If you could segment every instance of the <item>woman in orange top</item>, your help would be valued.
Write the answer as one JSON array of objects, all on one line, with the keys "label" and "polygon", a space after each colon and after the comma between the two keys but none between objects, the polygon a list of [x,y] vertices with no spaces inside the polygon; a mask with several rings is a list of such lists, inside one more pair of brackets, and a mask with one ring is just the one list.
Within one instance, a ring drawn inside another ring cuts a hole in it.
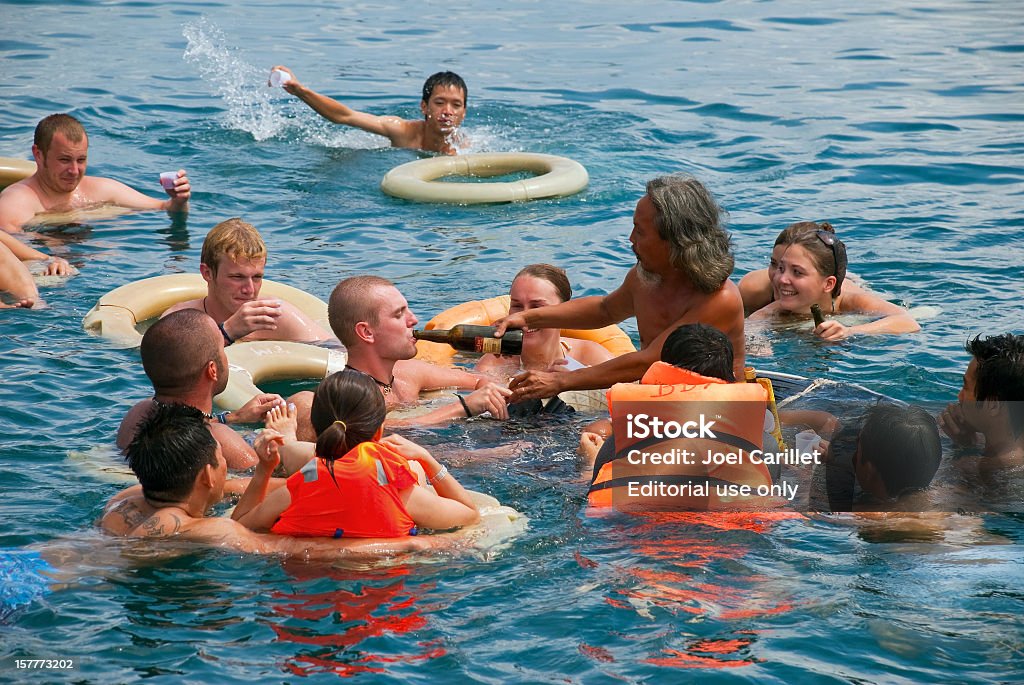
[{"label": "woman in orange top", "polygon": [[[323,380],[314,395],[310,419],[318,435],[314,458],[287,479],[286,487],[277,488],[255,507],[241,501],[232,517],[254,530],[297,536],[355,537],[400,537],[416,534],[419,528],[445,530],[472,524],[480,517],[468,493],[427,450],[396,434],[380,439],[386,410],[384,398],[372,377],[348,368]],[[434,491],[420,484],[408,461],[420,462]],[[276,451],[276,444],[268,440],[269,449]]]}]

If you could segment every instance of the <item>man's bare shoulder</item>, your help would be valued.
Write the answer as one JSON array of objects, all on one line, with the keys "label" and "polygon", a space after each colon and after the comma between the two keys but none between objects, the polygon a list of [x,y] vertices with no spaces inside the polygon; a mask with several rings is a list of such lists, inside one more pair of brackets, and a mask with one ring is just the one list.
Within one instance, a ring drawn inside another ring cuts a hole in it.
[{"label": "man's bare shoulder", "polygon": [[131,408],[126,413],[119,426],[116,439],[116,444],[119,449],[124,450],[131,442],[135,435],[136,429],[138,425],[153,408],[154,404],[152,399],[146,399],[137,403]]},{"label": "man's bare shoulder", "polygon": [[162,313],[160,318],[163,318],[174,312],[187,309],[203,310],[203,298],[185,301],[173,305],[167,309]]},{"label": "man's bare shoulder", "polygon": [[335,337],[332,333],[326,330],[303,311],[293,304],[285,300],[281,300],[282,316],[278,323],[277,339],[301,342],[317,342],[331,339]]},{"label": "man's bare shoulder", "polygon": [[220,446],[229,470],[241,470],[250,468],[258,463],[258,458],[255,452],[243,436],[229,426],[212,420],[209,424],[210,431]]},{"label": "man's bare shoulder", "polygon": [[717,306],[725,306],[733,310],[737,309],[742,310],[742,294],[738,286],[730,279],[726,279],[720,288],[716,291],[710,294],[710,300],[714,301]]},{"label": "man's bare shoulder", "polygon": [[195,518],[176,507],[155,509],[147,503],[141,492],[137,492],[119,500],[115,497],[100,521],[100,527],[106,533],[121,537],[156,539],[174,538],[185,541],[216,545],[238,546],[249,531],[235,521],[224,517]]},{"label": "man's bare shoulder", "polygon": [[686,323],[693,322],[699,322],[714,326],[727,333],[743,330],[744,313],[742,296],[738,287],[735,283],[727,279],[718,290],[707,294],[701,294],[694,298],[693,303],[686,315]]},{"label": "man's bare shoulder", "polygon": [[401,118],[397,116],[381,116],[380,121],[382,126],[393,147],[414,148],[423,148],[425,124],[422,120],[410,120]]},{"label": "man's bare shoulder", "polygon": [[32,204],[33,208],[38,207],[41,212],[42,206],[38,196],[31,186],[31,177],[23,179],[0,190],[0,207],[4,207],[17,205]]},{"label": "man's bare shoulder", "polygon": [[100,522],[100,527],[108,534],[124,537],[167,537],[181,533],[184,524],[181,510],[155,509],[147,502],[141,492],[141,488],[133,487],[115,497],[109,504]]},{"label": "man's bare shoulder", "polygon": [[12,232],[17,232],[37,214],[46,211],[38,196],[29,183],[30,179],[25,179],[5,188],[0,194],[0,228]]},{"label": "man's bare shoulder", "polygon": [[127,191],[132,193],[136,192],[124,183],[107,177],[91,176],[84,176],[77,189],[76,196],[85,204],[116,203],[121,199],[121,194]]}]

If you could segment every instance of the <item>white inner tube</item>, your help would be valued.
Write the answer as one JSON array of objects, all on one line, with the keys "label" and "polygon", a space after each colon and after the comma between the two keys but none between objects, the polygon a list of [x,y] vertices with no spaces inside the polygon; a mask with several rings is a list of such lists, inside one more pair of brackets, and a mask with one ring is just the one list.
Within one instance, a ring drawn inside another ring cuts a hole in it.
[{"label": "white inner tube", "polygon": [[[410,162],[393,168],[382,178],[381,189],[387,194],[412,201],[463,204],[512,202],[571,195],[587,187],[589,179],[586,169],[579,163],[563,157],[537,153],[475,153],[455,156],[444,156]],[[539,175],[516,181],[492,183],[478,182],[440,182],[436,180],[448,176],[474,176],[488,178],[518,172],[529,172]]]},{"label": "white inner tube", "polygon": [[229,364],[228,383],[224,391],[214,398],[216,405],[230,411],[235,411],[260,392],[258,385],[263,382],[274,380],[311,378],[320,379],[345,368],[348,353],[344,350],[335,350],[302,343],[275,341],[238,342],[225,348]]},{"label": "white inner tube", "polygon": [[[126,347],[137,347],[141,342],[142,335],[135,326],[149,319],[156,318],[173,305],[189,300],[203,298],[207,293],[207,285],[200,274],[172,274],[144,279],[123,285],[102,296],[96,305],[84,317],[83,326],[86,330]],[[329,326],[326,303],[314,296],[291,286],[265,279],[260,291],[260,298],[273,298],[288,301],[327,330]]]},{"label": "white inner tube", "polygon": [[34,174],[36,170],[36,164],[32,161],[14,158],[0,157],[0,189],[15,183]]}]

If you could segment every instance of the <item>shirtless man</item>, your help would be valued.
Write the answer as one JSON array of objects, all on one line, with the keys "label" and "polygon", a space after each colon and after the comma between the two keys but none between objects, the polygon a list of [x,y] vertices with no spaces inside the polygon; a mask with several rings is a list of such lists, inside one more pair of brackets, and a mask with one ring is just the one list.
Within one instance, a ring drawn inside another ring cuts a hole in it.
[{"label": "shirtless man", "polygon": [[226,387],[229,371],[222,338],[213,320],[207,315],[193,309],[186,309],[162,318],[147,330],[142,339],[140,352],[144,369],[154,388],[154,397],[139,402],[128,411],[120,425],[116,440],[118,449],[125,450],[135,436],[140,422],[156,408],[168,404],[183,404],[197,409],[210,419],[209,431],[217,441],[230,469],[247,469],[257,463],[257,456],[245,440],[228,424],[260,422],[271,408],[283,405],[283,399],[277,394],[259,394],[235,412],[224,412],[216,416],[212,414],[213,398]]},{"label": "shirtless man", "polygon": [[705,187],[698,180],[682,175],[655,178],[647,184],[647,194],[637,203],[630,241],[638,262],[628,273],[619,288],[605,296],[589,296],[556,305],[515,313],[495,323],[498,337],[508,328],[600,328],[636,316],[642,349],[591,367],[570,371],[528,371],[516,377],[509,386],[514,391],[510,401],[550,397],[567,390],[606,388],[615,383],[637,381],[660,356],[662,345],[670,333],[682,324],[699,322],[713,326],[728,336],[735,352],[734,367],[737,377],[742,377],[744,364],[744,328],[743,305],[738,287],[729,280],[734,264],[729,237],[718,221],[721,210]]},{"label": "shirtless man", "polygon": [[424,120],[408,120],[395,116],[379,116],[355,110],[331,98],[318,93],[300,83],[291,70],[283,66],[275,66],[275,70],[287,71],[290,80],[283,84],[284,90],[298,97],[321,116],[332,122],[355,127],[388,138],[392,147],[420,149],[450,155],[457,154],[456,145],[465,145],[457,132],[465,117],[468,92],[464,80],[453,72],[438,72],[429,77],[423,86],[420,107]]},{"label": "shirtless man", "polygon": [[38,168],[33,175],[6,188],[0,195],[0,290],[10,293],[16,306],[31,307],[38,301],[38,291],[24,261],[47,260],[43,275],[67,275],[73,271],[66,260],[44,254],[8,234],[18,233],[39,214],[68,211],[108,203],[135,209],[165,209],[169,211],[187,211],[191,188],[185,172],[181,170],[174,189],[166,191],[171,199],[163,201],[148,197],[114,180],[98,177],[85,177],[89,140],[80,122],[66,114],[53,114],[37,123],[32,151]]},{"label": "shirtless man", "polygon": [[977,461],[978,472],[985,478],[1000,470],[1024,464],[1024,335],[1006,334],[984,337],[978,336],[967,342],[966,349],[972,356],[963,378],[963,386],[958,396],[958,403],[948,405],[938,420],[942,429],[956,444],[965,447],[978,447],[983,441],[982,456]]},{"label": "shirtless man", "polygon": [[163,316],[184,309],[196,309],[209,315],[219,327],[225,343],[229,345],[240,340],[283,340],[301,342],[316,342],[330,339],[332,335],[291,303],[275,299],[259,299],[267,256],[267,248],[260,235],[254,227],[237,217],[218,223],[206,236],[201,253],[200,271],[208,286],[208,294],[203,298],[182,302],[169,308]]},{"label": "shirtless man", "polygon": [[[422,416],[398,423],[431,424],[490,412],[493,418],[508,419],[506,398],[510,393],[507,389],[480,377],[459,369],[440,366],[416,359],[416,342],[411,333],[418,320],[409,308],[405,298],[392,282],[376,276],[358,276],[342,280],[333,291],[329,303],[329,320],[335,333],[348,350],[348,366],[371,376],[382,389],[389,410],[417,402],[422,392],[443,388],[472,389],[471,393],[458,400]],[[396,421],[389,421],[388,426],[395,427]]]},{"label": "shirtless man", "polygon": [[[333,540],[257,534],[232,519],[224,517],[206,517],[206,512],[224,497],[226,489],[238,493],[241,481],[226,482],[227,465],[220,446],[210,433],[202,412],[192,407],[173,404],[159,406],[138,427],[136,436],[126,450],[127,463],[141,482],[112,497],[99,523],[104,532],[121,537],[176,540],[209,544],[245,552],[286,554],[308,559],[334,559],[356,555],[376,556],[416,550],[447,543],[441,536],[427,536],[430,540],[414,537],[391,540]],[[242,494],[239,504],[249,506],[264,499],[270,485],[270,474],[279,462],[274,433],[256,442],[260,457],[255,476]]]},{"label": "shirtless man", "polygon": [[36,128],[32,151],[38,168],[33,175],[6,188],[0,195],[0,229],[9,232],[19,232],[39,214],[70,211],[105,204],[111,204],[130,209],[187,212],[191,186],[184,170],[179,170],[174,188],[165,190],[170,199],[162,200],[147,196],[117,181],[107,178],[85,176],[88,152],[88,138],[82,124],[68,114],[53,114],[40,121]]}]

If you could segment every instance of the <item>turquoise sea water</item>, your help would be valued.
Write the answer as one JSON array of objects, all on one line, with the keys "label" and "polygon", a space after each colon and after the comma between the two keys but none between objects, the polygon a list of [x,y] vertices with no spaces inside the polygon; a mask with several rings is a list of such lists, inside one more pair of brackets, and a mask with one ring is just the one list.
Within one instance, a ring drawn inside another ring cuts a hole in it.
[{"label": "turquoise sea water", "polygon": [[[442,453],[522,440],[521,450],[501,460],[451,456],[465,482],[531,515],[531,529],[504,551],[379,568],[336,568],[194,550],[173,560],[127,558],[90,529],[105,500],[120,488],[81,466],[80,453],[108,463],[118,420],[149,389],[134,350],[119,350],[82,332],[80,319],[104,292],[137,278],[196,269],[202,237],[217,221],[239,214],[259,227],[272,251],[267,275],[325,297],[344,275],[373,272],[395,279],[422,319],[463,300],[500,294],[522,264],[548,260],[567,267],[578,295],[607,292],[633,263],[627,240],[633,208],[650,176],[685,170],[702,178],[729,212],[739,275],[763,265],[778,230],[797,219],[830,220],[848,245],[852,270],[894,302],[939,309],[914,336],[865,338],[827,347],[795,331],[749,331],[756,366],[853,382],[934,409],[955,397],[967,359],[962,343],[973,334],[1023,330],[1024,197],[1023,14],[1015,2],[651,2],[361,3],[309,2],[1,2],[0,156],[27,157],[36,120],[53,111],[70,111],[90,130],[90,173],[116,177],[156,196],[159,171],[186,167],[196,193],[187,223],[156,213],[129,215],[49,232],[46,241],[83,271],[61,287],[42,289],[50,308],[32,313],[0,311],[0,546],[73,546],[69,586],[54,588],[0,624],[0,681],[177,682],[334,682],[339,673],[376,681],[570,682],[744,680],[759,682],[1013,682],[1024,669],[1022,520],[1009,514],[966,517],[944,540],[882,541],[836,521],[787,521],[753,530],[720,530],[693,522],[662,525],[587,516],[573,453],[578,424],[463,425],[418,435]],[[477,149],[550,152],[577,159],[590,171],[590,188],[576,197],[514,205],[447,207],[407,203],[381,194],[379,177],[417,153],[384,148],[380,138],[326,124],[292,98],[264,86],[269,67],[282,62],[316,89],[373,112],[417,116],[418,91],[426,74],[452,68],[470,83],[468,129]],[[18,671],[15,658],[74,658],[74,671]]]}]

